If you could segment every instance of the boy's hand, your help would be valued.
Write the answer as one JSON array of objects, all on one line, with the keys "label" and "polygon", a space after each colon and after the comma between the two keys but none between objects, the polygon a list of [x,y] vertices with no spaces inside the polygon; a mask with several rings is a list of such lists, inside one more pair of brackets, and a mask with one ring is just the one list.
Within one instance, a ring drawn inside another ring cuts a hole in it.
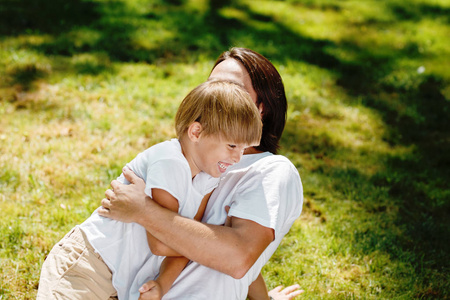
[{"label": "boy's hand", "polygon": [[159,283],[155,281],[151,280],[146,283],[139,289],[140,295],[139,300],[159,300],[161,299],[163,295],[162,293],[162,289]]}]

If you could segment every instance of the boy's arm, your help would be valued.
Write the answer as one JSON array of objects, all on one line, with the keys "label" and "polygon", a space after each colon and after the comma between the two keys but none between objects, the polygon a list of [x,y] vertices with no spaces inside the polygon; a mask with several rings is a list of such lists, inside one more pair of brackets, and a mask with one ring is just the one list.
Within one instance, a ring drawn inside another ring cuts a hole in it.
[{"label": "boy's arm", "polygon": [[[165,190],[161,189],[154,188],[152,191],[152,199],[160,205],[174,212],[178,212],[179,205],[178,200]],[[161,256],[181,256],[180,254],[160,241],[147,231],[147,238],[150,249],[153,254]]]},{"label": "boy's arm", "polygon": [[259,275],[255,281],[249,286],[248,293],[248,299],[251,300],[269,300],[269,296],[267,288],[264,280],[261,274],[259,274]]},{"label": "boy's arm", "polygon": [[[167,293],[176,279],[185,267],[189,261],[187,258],[180,256],[178,257],[166,257],[163,261],[160,268],[160,274],[156,280],[145,283],[139,290],[141,294],[141,299],[149,299],[160,298]],[[212,193],[212,191],[203,198],[197,213],[194,218],[198,221],[202,219],[207,203]],[[155,238],[147,232],[149,240]]]},{"label": "boy's arm", "polygon": [[185,267],[189,260],[183,257],[166,257],[163,261],[160,268],[160,274],[157,279],[148,281],[139,288],[140,295],[139,299],[146,300],[160,300],[169,290],[176,279]]},{"label": "boy's arm", "polygon": [[161,286],[163,295],[165,295],[169,290],[174,282],[182,271],[186,266],[189,261],[186,257],[166,257],[161,265],[160,270],[160,274],[156,280]]}]

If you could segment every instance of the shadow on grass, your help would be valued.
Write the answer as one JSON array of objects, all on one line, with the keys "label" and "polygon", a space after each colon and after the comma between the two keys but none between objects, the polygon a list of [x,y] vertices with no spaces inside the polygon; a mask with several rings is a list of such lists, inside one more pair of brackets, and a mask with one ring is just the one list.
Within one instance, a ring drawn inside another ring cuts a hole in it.
[{"label": "shadow on grass", "polygon": [[399,20],[404,20],[419,21],[425,18],[441,18],[450,24],[450,8],[444,8],[440,6],[428,4],[423,3],[414,5],[400,5],[400,3],[393,3],[389,5],[391,10],[393,11]]},{"label": "shadow on grass", "polygon": [[[199,11],[187,7],[182,0],[142,2],[144,8],[139,10],[119,1],[7,0],[0,4],[0,39],[24,35],[49,35],[45,42],[26,46],[49,57],[59,56],[70,57],[87,54],[104,57],[110,62],[148,62],[174,61],[193,62],[201,55],[214,59],[221,52],[237,41],[248,40],[254,49],[269,57],[273,62],[302,61],[337,73],[338,83],[350,96],[363,99],[363,104],[380,112],[390,130],[384,139],[393,145],[414,145],[416,149],[415,157],[384,157],[385,171],[368,178],[354,170],[326,168],[317,171],[331,176],[335,190],[346,195],[350,184],[353,197],[375,215],[383,213],[386,205],[396,205],[398,212],[396,224],[404,229],[401,237],[389,231],[389,223],[382,232],[374,228],[361,233],[358,243],[363,251],[375,251],[387,233],[391,237],[383,248],[402,260],[402,254],[412,253],[411,261],[419,273],[425,257],[433,257],[426,266],[447,272],[450,267],[445,255],[450,249],[445,240],[450,234],[448,194],[446,185],[450,179],[450,141],[448,131],[449,125],[450,103],[441,92],[448,82],[437,76],[430,75],[414,79],[407,89],[395,80],[385,80],[394,69],[396,61],[404,57],[421,57],[418,44],[411,44],[396,53],[389,49],[364,49],[351,41],[338,45],[331,41],[301,36],[268,15],[256,13],[245,5],[233,5],[250,20],[273,25],[268,28],[257,29],[237,17],[225,17],[217,10],[231,4],[227,1],[211,1],[209,10]],[[286,134],[295,138],[284,139],[286,148],[296,152],[307,152],[329,156],[346,150],[326,139],[305,138],[296,125],[287,123]],[[423,18],[444,18],[448,22],[449,10],[437,6],[399,3],[388,6],[398,20],[419,20]],[[33,82],[47,75],[32,66],[27,66],[10,73],[13,83],[31,87]],[[96,74],[108,71],[107,64],[85,60],[74,65],[73,72]],[[385,187],[393,203],[379,206],[369,192],[378,187]],[[352,61],[344,61],[331,54],[329,49],[342,49],[356,54]],[[340,4],[317,4],[313,1],[306,1],[307,5],[340,11]],[[408,106],[410,113],[399,112],[398,106]],[[370,20],[365,26],[377,26],[377,20]],[[168,34],[152,35],[158,30]],[[148,36],[148,41],[137,36]],[[299,145],[297,141],[303,141],[306,145]]]},{"label": "shadow on grass", "polygon": [[3,0],[0,4],[0,36],[16,36],[22,34],[29,34],[33,33],[42,34],[60,34],[78,26],[87,26],[95,21],[99,16],[97,2],[78,0],[72,0],[68,1],[60,0],[53,0],[49,1],[43,0]]}]

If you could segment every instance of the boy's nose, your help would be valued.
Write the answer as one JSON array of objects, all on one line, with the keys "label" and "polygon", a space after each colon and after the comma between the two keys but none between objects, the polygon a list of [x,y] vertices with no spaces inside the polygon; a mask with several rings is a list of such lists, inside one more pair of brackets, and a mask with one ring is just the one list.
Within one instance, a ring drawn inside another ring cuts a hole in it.
[{"label": "boy's nose", "polygon": [[238,150],[234,151],[232,158],[234,163],[238,163],[241,159],[244,152],[244,150]]}]

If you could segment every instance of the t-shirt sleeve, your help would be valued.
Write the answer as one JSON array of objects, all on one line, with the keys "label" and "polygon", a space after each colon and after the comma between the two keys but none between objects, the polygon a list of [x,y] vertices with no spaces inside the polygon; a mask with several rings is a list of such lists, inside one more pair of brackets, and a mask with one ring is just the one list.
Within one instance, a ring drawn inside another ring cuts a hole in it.
[{"label": "t-shirt sleeve", "polygon": [[[134,172],[134,174],[145,181],[146,180],[145,175],[144,177],[146,171],[147,159],[145,155],[145,151],[140,153],[135,157],[135,158],[128,163],[127,163],[125,167],[129,168],[130,170]],[[120,183],[128,185],[130,183],[125,177],[122,172],[121,174],[117,179]]]},{"label": "t-shirt sleeve", "polygon": [[[169,157],[167,153],[162,153],[159,151],[165,151],[163,147],[155,149],[150,148],[145,151],[140,153],[131,161],[125,165],[139,177],[143,179],[146,183],[145,192],[148,196],[152,197],[151,189],[156,188],[165,190],[178,200],[180,208],[186,199],[185,195],[187,188],[186,184],[191,181],[191,173],[189,167],[186,162],[176,156]],[[116,179],[123,184],[130,184],[122,174]],[[165,156],[165,158],[155,158],[160,156]]]},{"label": "t-shirt sleeve", "polygon": [[285,228],[290,226],[300,214],[303,200],[301,181],[298,172],[292,164],[286,160],[272,161],[256,171],[251,172],[246,180],[243,180],[232,200],[229,215],[236,217],[253,221],[258,223],[263,226],[274,229],[276,235],[280,233],[285,234]]},{"label": "t-shirt sleeve", "polygon": [[180,208],[186,199],[185,192],[187,188],[185,184],[190,182],[191,178],[190,172],[182,161],[174,159],[162,159],[164,160],[159,160],[149,165],[146,174],[146,184],[145,193],[150,196],[152,196],[151,189],[156,188],[164,190],[171,194],[175,198],[178,200]]}]

